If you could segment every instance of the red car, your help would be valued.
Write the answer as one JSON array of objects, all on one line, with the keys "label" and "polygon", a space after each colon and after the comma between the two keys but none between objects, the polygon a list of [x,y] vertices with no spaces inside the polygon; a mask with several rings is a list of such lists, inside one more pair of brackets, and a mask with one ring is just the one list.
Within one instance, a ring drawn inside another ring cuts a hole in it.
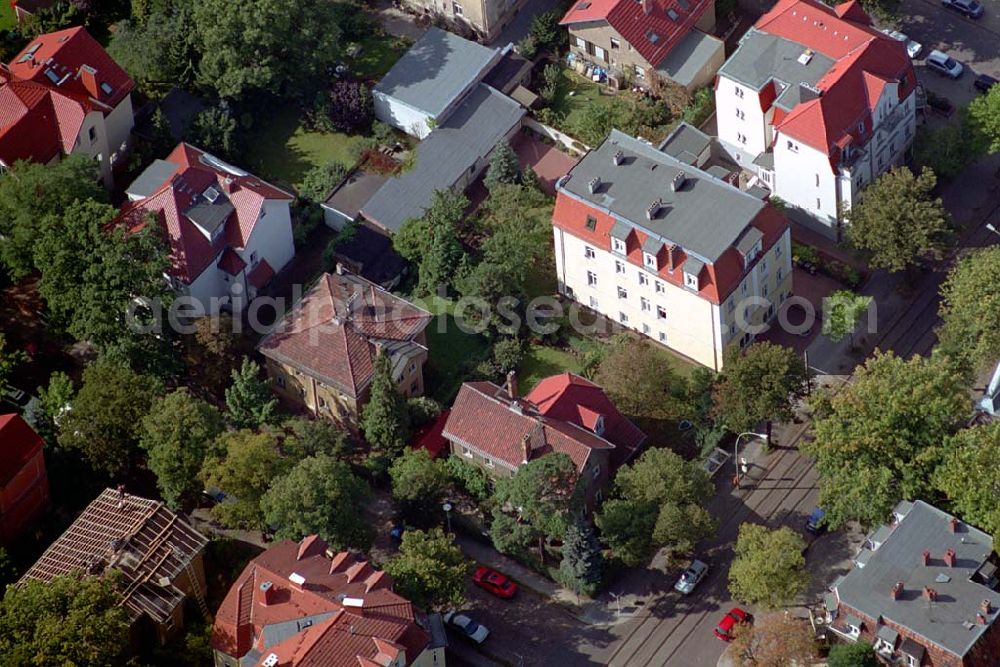
[{"label": "red car", "polygon": [[752,615],[737,607],[734,607],[723,617],[718,626],[714,631],[714,635],[719,639],[723,641],[728,642],[732,640],[732,630],[739,624],[752,623],[753,619]]},{"label": "red car", "polygon": [[510,580],[507,576],[483,566],[479,566],[473,574],[473,582],[480,587],[492,594],[503,599],[512,599],[518,590],[517,584]]}]

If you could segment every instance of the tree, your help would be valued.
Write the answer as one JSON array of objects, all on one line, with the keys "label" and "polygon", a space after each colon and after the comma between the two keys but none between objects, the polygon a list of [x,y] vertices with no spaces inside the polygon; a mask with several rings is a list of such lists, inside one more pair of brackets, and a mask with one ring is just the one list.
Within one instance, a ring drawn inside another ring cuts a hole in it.
[{"label": "tree", "polygon": [[945,452],[943,461],[934,473],[934,486],[949,498],[953,512],[968,522],[1000,538],[1000,468],[997,464],[997,454],[1000,450],[1000,421],[961,430],[947,440],[942,448]]},{"label": "tree", "polygon": [[930,477],[938,458],[938,446],[943,438],[957,431],[969,416],[970,406],[964,377],[951,368],[944,357],[901,359],[890,353],[877,353],[855,372],[854,380],[830,398],[822,416],[814,421],[814,441],[802,444],[802,451],[815,458],[820,478],[820,503],[826,511],[826,522],[834,529],[853,519],[867,526],[880,524],[900,499],[925,496],[930,489]]},{"label": "tree", "polygon": [[107,195],[96,179],[96,169],[92,160],[81,154],[72,154],[54,165],[26,162],[15,163],[0,180],[0,260],[13,280],[19,280],[36,269],[33,250],[44,220],[50,216],[59,217],[72,202],[89,200],[106,201]]},{"label": "tree", "polygon": [[58,577],[48,582],[31,580],[18,587],[8,587],[0,607],[0,650],[7,665],[103,665],[124,664],[128,650],[129,619],[125,607],[120,604],[121,598],[118,579],[113,573],[100,578],[75,573]]},{"label": "tree", "polygon": [[981,141],[977,141],[979,134],[971,119],[968,109],[960,109],[960,123],[950,123],[935,129],[923,125],[918,128],[913,150],[915,163],[920,166],[930,168],[939,178],[946,179],[953,178],[963,171],[982,151]]},{"label": "tree", "polygon": [[879,667],[880,663],[872,645],[865,642],[856,642],[847,644],[836,644],[831,647],[827,659],[827,667]]},{"label": "tree", "polygon": [[322,203],[331,193],[334,188],[341,183],[350,171],[346,166],[336,161],[328,161],[320,165],[316,165],[306,172],[299,190],[300,196],[313,203]]},{"label": "tree", "polygon": [[569,524],[563,541],[562,556],[558,577],[561,583],[576,592],[591,595],[595,594],[602,581],[605,564],[600,544],[590,523],[583,519],[578,518]]},{"label": "tree", "polygon": [[942,322],[937,332],[942,350],[971,369],[981,370],[993,362],[1000,347],[1000,328],[995,325],[1000,319],[1000,247],[994,246],[975,251],[960,260],[950,272],[941,290],[942,301],[939,311]]},{"label": "tree", "polygon": [[[578,507],[581,500],[578,483],[579,478],[576,466],[566,453],[550,453],[530,461],[518,468],[514,475],[497,480],[495,496],[497,507],[494,511],[494,517],[504,513],[504,507],[513,510],[539,541],[546,537],[562,539],[572,514]],[[496,546],[499,529],[495,521],[490,531]],[[539,544],[540,556],[543,550]]]},{"label": "tree", "polygon": [[834,341],[840,341],[846,336],[850,336],[850,342],[852,349],[854,345],[854,336],[860,316],[869,309],[873,297],[857,294],[848,290],[838,290],[827,296],[824,301],[823,333]]},{"label": "tree", "polygon": [[493,191],[498,184],[517,184],[520,179],[520,168],[517,154],[513,150],[507,141],[502,141],[495,148],[490,158],[490,162],[484,182],[488,190]]},{"label": "tree", "polygon": [[425,449],[409,449],[393,463],[389,471],[392,487],[393,498],[403,504],[405,513],[412,517],[424,518],[438,514],[441,501],[450,483],[450,476],[443,462],[434,460]]},{"label": "tree", "polygon": [[319,534],[335,551],[351,548],[365,550],[370,546],[374,535],[363,513],[364,505],[370,494],[367,485],[353,474],[348,464],[323,454],[302,460],[285,475],[275,479],[261,500],[261,508],[268,525],[277,526],[275,536],[280,539],[299,540],[310,534]]},{"label": "tree", "polygon": [[767,342],[757,342],[741,353],[737,350],[727,362],[715,392],[716,410],[726,425],[734,431],[748,431],[762,421],[767,421],[767,438],[769,443],[772,420],[787,421],[793,419],[795,402],[805,394],[810,374],[801,357],[793,349]]},{"label": "tree", "polygon": [[218,106],[214,106],[199,111],[194,117],[188,131],[188,141],[200,148],[219,157],[227,159],[232,159],[236,157],[239,151],[236,120],[228,109]]},{"label": "tree", "polygon": [[199,477],[207,489],[219,489],[227,495],[226,499],[212,508],[212,515],[223,525],[230,528],[259,529],[264,523],[260,502],[273,481],[288,469],[290,462],[281,456],[276,436],[269,432],[256,433],[248,429],[221,434],[203,464]]},{"label": "tree", "polygon": [[47,387],[39,387],[37,391],[39,399],[39,409],[36,415],[35,429],[46,442],[52,444],[56,442],[59,424],[63,416],[71,405],[75,392],[72,380],[64,372],[56,371],[49,377],[49,383]]},{"label": "tree", "polygon": [[260,378],[260,368],[257,363],[245,357],[240,368],[232,372],[232,385],[224,391],[228,419],[236,428],[256,428],[268,423],[272,423],[276,418],[278,401],[272,395],[267,383]]},{"label": "tree", "polygon": [[462,194],[449,190],[441,190],[434,193],[431,204],[425,209],[422,217],[410,219],[404,222],[400,230],[392,239],[394,248],[400,255],[412,263],[419,264],[423,256],[429,251],[434,232],[439,225],[456,226],[462,219],[469,202]]},{"label": "tree", "polygon": [[147,452],[149,469],[156,475],[158,488],[167,505],[175,510],[190,509],[195,505],[202,489],[197,480],[197,476],[203,465],[205,457],[214,441],[224,430],[224,423],[219,411],[203,400],[193,397],[187,390],[182,388],[153,401],[149,413],[142,419],[139,445]]},{"label": "tree", "polygon": [[115,25],[108,48],[109,55],[141,86],[147,89],[154,87],[176,85],[187,88],[192,84],[197,56],[193,37],[194,33],[190,28],[192,20],[192,9],[189,3],[178,2],[167,8],[153,12],[140,20],[125,20]]},{"label": "tree", "polygon": [[326,419],[311,419],[307,417],[291,417],[281,425],[285,435],[282,447],[287,454],[294,459],[299,459],[324,454],[343,461],[354,452],[355,444],[347,431]]},{"label": "tree", "polygon": [[646,341],[623,336],[612,341],[608,353],[599,364],[595,379],[605,390],[622,412],[643,422],[672,420],[679,416],[676,412],[676,403],[673,399],[682,391],[683,383],[677,376],[666,356]]},{"label": "tree", "polygon": [[729,571],[729,589],[734,598],[767,609],[772,609],[790,604],[807,589],[809,577],[802,552],[806,545],[802,538],[794,531],[787,527],[772,530],[758,524],[744,523],[740,527],[738,537],[734,548],[735,556]]},{"label": "tree", "polygon": [[669,449],[648,449],[635,462],[621,467],[616,475],[611,499],[605,502],[595,519],[603,540],[615,556],[629,566],[639,566],[648,559],[653,548],[666,548],[672,553],[690,552],[699,540],[711,534],[716,524],[704,507],[715,491],[706,471],[695,461],[686,461]]},{"label": "tree", "polygon": [[20,350],[11,350],[7,349],[6,337],[0,331],[0,386],[5,385],[16,368],[27,359],[26,355]]},{"label": "tree", "polygon": [[425,610],[459,607],[465,600],[466,577],[470,568],[469,562],[450,536],[446,535],[439,527],[428,531],[410,530],[404,532],[398,556],[389,561],[384,569],[394,580],[396,592]]},{"label": "tree", "polygon": [[265,94],[279,98],[290,95],[298,95],[307,100],[327,80],[341,56],[339,47],[340,33],[337,23],[337,16],[330,3],[318,3],[307,0],[245,0],[237,13],[229,0],[203,0],[194,4],[193,32],[201,58],[198,69],[198,82],[228,99],[241,99],[253,94]]},{"label": "tree", "polygon": [[330,103],[329,116],[334,129],[341,132],[352,134],[366,134],[370,131],[374,117],[374,110],[372,93],[364,82],[355,80],[340,79],[333,82],[329,94]]},{"label": "tree", "polygon": [[808,620],[780,612],[768,614],[758,618],[751,624],[740,624],[733,629],[733,640],[727,650],[734,663],[748,667],[786,667],[790,665],[810,665],[819,657],[816,639]]},{"label": "tree", "polygon": [[979,144],[987,151],[991,153],[1000,152],[1000,87],[992,86],[987,93],[976,98],[970,103],[968,110],[970,123]]},{"label": "tree", "polygon": [[234,371],[239,369],[248,350],[247,340],[235,331],[232,315],[227,312],[200,317],[194,323],[195,330],[193,335],[183,337],[185,363],[190,373],[197,374],[197,385],[208,389],[214,396],[223,395],[225,390],[230,384]]},{"label": "tree", "polygon": [[361,426],[365,439],[379,455],[390,460],[394,459],[401,455],[409,437],[409,419],[405,398],[400,392],[392,375],[391,361],[386,353],[380,353],[375,361],[369,399],[362,409]]},{"label": "tree", "polygon": [[924,256],[939,256],[948,230],[948,216],[939,197],[934,199],[932,192],[936,183],[936,177],[930,169],[925,168],[916,176],[906,166],[894,168],[878,177],[865,191],[864,198],[847,212],[848,226],[847,237],[855,247],[871,252],[871,266],[895,272],[917,265]]},{"label": "tree", "polygon": [[84,370],[81,389],[72,402],[71,409],[60,421],[58,441],[61,446],[80,451],[92,468],[113,477],[123,474],[130,468],[139,448],[141,419],[147,414],[154,399],[161,391],[161,385],[153,378],[139,374],[125,367],[103,360],[99,360]]},{"label": "tree", "polygon": [[463,490],[481,504],[487,503],[491,497],[493,488],[493,479],[481,468],[465,461],[460,457],[450,456],[445,459],[445,465],[456,487]]}]

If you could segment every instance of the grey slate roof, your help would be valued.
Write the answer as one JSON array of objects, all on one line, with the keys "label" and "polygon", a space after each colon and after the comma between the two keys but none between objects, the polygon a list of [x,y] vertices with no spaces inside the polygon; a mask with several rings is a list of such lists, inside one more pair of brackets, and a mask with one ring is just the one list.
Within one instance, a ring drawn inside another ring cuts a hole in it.
[{"label": "grey slate roof", "polygon": [[432,26],[395,64],[376,86],[374,90],[396,99],[435,117],[447,108],[462,91],[481,76],[484,69],[497,56],[497,51]]},{"label": "grey slate roof", "polygon": [[[559,184],[559,190],[608,212],[613,216],[659,238],[669,244],[680,245],[687,253],[712,264],[727,249],[734,244],[750,223],[765,206],[763,202],[647,144],[614,129],[606,141],[586,155]],[[646,210],[657,196],[664,202],[655,220],[646,219]],[[672,192],[671,181],[682,170],[688,178],[679,192]],[[602,186],[596,194],[589,193],[588,182],[596,176],[600,177]],[[626,155],[621,165],[615,165],[612,158],[619,149]]]},{"label": "grey slate roof", "polygon": [[[872,618],[881,618],[905,629],[911,634],[938,645],[959,656],[965,655],[1000,614],[1000,594],[971,579],[992,551],[993,541],[989,534],[960,522],[954,534],[949,527],[950,515],[921,501],[915,501],[909,511],[879,548],[871,554],[865,567],[852,569],[835,587],[841,602]],[[984,624],[977,624],[976,616],[982,600],[989,600],[992,608]],[[924,586],[935,589],[938,595],[930,611],[922,593]],[[948,567],[942,558],[948,548],[954,549],[957,556],[956,567]],[[905,586],[895,601],[890,596],[891,588],[900,580]],[[923,566],[922,553],[925,549],[931,553],[930,564]],[[942,573],[948,581],[938,581]]]},{"label": "grey slate roof", "polygon": [[763,239],[763,233],[755,227],[749,227],[736,244],[736,248],[745,256],[749,254],[756,244]]},{"label": "grey slate roof", "polygon": [[798,59],[806,49],[804,45],[751,28],[742,39],[738,48],[720,69],[719,74],[744,84],[756,90],[761,90],[772,78],[788,85],[787,92],[791,95],[798,95],[798,84],[805,83],[812,86],[831,68],[835,61],[816,51],[807,65],[799,64]]},{"label": "grey slate roof", "polygon": [[709,136],[687,122],[682,122],[661,142],[659,149],[685,163],[694,165],[703,152],[710,148],[712,140]]},{"label": "grey slate roof", "polygon": [[178,168],[177,164],[161,159],[156,159],[128,186],[126,193],[131,197],[145,198],[157,191],[170,177]]},{"label": "grey slate roof", "polygon": [[706,67],[717,52],[724,51],[724,46],[720,40],[697,29],[692,29],[664,58],[657,67],[657,70],[682,86],[689,86],[698,75]]},{"label": "grey slate roof", "polygon": [[265,625],[262,630],[264,637],[263,647],[271,647],[277,645],[289,638],[298,634],[307,628],[325,620],[333,616],[333,612],[322,613],[298,618],[287,621]]},{"label": "grey slate roof", "polygon": [[353,220],[357,217],[364,206],[384,183],[388,180],[387,176],[361,170],[355,170],[341,184],[336,187],[327,199],[323,202],[323,206],[339,213]]},{"label": "grey slate roof", "polygon": [[393,232],[398,231],[407,219],[420,217],[432,200],[434,192],[452,187],[479,160],[489,154],[499,141],[517,127],[525,113],[524,109],[514,101],[484,84],[479,84],[449,117],[447,121],[430,133],[417,147],[416,164],[408,171],[387,181],[362,208],[362,214],[368,219]]}]

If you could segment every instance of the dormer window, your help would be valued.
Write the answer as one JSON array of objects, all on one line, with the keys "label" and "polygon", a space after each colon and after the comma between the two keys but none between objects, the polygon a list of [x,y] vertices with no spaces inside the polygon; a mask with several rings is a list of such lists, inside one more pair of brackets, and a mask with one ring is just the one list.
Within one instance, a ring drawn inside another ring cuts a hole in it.
[{"label": "dormer window", "polygon": [[[595,434],[602,436],[605,430],[605,423],[603,415],[598,415],[593,429]],[[596,479],[596,473],[595,476]]]},{"label": "dormer window", "polygon": [[612,237],[612,250],[617,253],[621,254],[625,254],[626,250],[626,245],[624,241],[620,239]]},{"label": "dormer window", "polygon": [[699,287],[699,281],[697,276],[690,273],[684,272],[685,286],[697,290]]},{"label": "dormer window", "polygon": [[644,263],[646,267],[654,271],[658,270],[658,265],[657,258],[653,255],[649,253],[644,253]]},{"label": "dormer window", "polygon": [[587,216],[586,221],[586,228],[591,231],[594,231],[596,228],[597,221],[595,217],[591,216]]}]

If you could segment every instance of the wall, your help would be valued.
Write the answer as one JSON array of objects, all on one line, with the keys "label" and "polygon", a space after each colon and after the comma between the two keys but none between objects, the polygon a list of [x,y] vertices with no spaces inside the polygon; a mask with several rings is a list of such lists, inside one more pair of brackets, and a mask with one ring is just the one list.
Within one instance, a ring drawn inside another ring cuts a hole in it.
[{"label": "wall", "polygon": [[489,459],[477,450],[470,448],[469,454],[464,453],[464,446],[462,443],[449,439],[451,455],[455,456],[468,463],[476,466],[482,469],[493,478],[499,478],[512,476],[515,472],[504,462],[495,461],[490,466],[491,459]]},{"label": "wall", "polygon": [[[751,162],[754,157],[769,147],[769,130],[764,111],[762,111],[758,92],[729,78],[720,75],[715,92],[718,138],[727,145],[735,148],[742,152],[739,161],[744,163],[744,168],[753,169]],[[742,140],[740,134],[747,140]]]},{"label": "wall", "polygon": [[16,475],[0,491],[0,544],[12,544],[31,522],[43,514],[49,503],[49,488],[42,447],[40,445],[35,452]]},{"label": "wall", "polygon": [[836,228],[838,214],[837,179],[831,166],[830,159],[825,153],[794,139],[785,136],[779,132],[775,137],[774,148],[775,181],[774,193],[783,200],[793,206],[803,209],[827,227]]},{"label": "wall", "polygon": [[523,118],[523,125],[527,128],[544,137],[551,139],[576,156],[581,157],[586,153],[590,151],[590,147],[568,135],[550,126],[541,123],[528,115]]},{"label": "wall", "polygon": [[[99,175],[105,187],[109,189],[114,187],[106,123],[103,114],[98,111],[91,111],[85,117],[73,148],[72,153],[85,155],[97,161]],[[91,131],[93,131],[94,136],[91,140]]]},{"label": "wall", "polygon": [[402,0],[403,5],[416,12],[440,16],[460,26],[466,26],[477,34],[481,40],[488,43],[494,40],[515,15],[520,8],[527,4],[527,0]]},{"label": "wall", "polygon": [[432,649],[428,648],[422,652],[412,661],[408,663],[408,667],[445,667],[446,661],[446,655],[444,647]]},{"label": "wall", "polygon": [[693,92],[698,89],[712,84],[716,74],[725,62],[725,45],[723,41],[713,37],[716,43],[716,49],[712,56],[694,76],[686,87],[689,92]]},{"label": "wall", "polygon": [[289,201],[267,199],[264,204],[264,217],[257,221],[249,238],[245,240],[245,247],[241,254],[242,258],[248,265],[246,271],[250,271],[252,267],[251,253],[258,252],[257,260],[266,259],[276,273],[280,271],[293,257],[295,253]]},{"label": "wall", "polygon": [[128,151],[131,143],[131,133],[134,123],[134,118],[132,101],[130,94],[120,102],[105,119],[108,148],[110,152],[112,165],[117,164]]},{"label": "wall", "polygon": [[377,119],[420,139],[426,137],[431,131],[428,121],[431,117],[426,113],[387,95],[375,89],[373,93],[375,115]]},{"label": "wall", "polygon": [[[570,50],[583,60],[609,67],[616,67],[629,72],[634,78],[634,67],[639,66],[649,73],[654,67],[618,33],[614,28],[604,21],[574,25],[569,28],[570,40]],[[599,47],[605,51],[603,58],[595,54],[594,46]],[[577,39],[583,39],[587,44],[585,48],[581,48],[577,43]],[[616,49],[612,48],[611,42],[614,38],[621,46]]]}]

